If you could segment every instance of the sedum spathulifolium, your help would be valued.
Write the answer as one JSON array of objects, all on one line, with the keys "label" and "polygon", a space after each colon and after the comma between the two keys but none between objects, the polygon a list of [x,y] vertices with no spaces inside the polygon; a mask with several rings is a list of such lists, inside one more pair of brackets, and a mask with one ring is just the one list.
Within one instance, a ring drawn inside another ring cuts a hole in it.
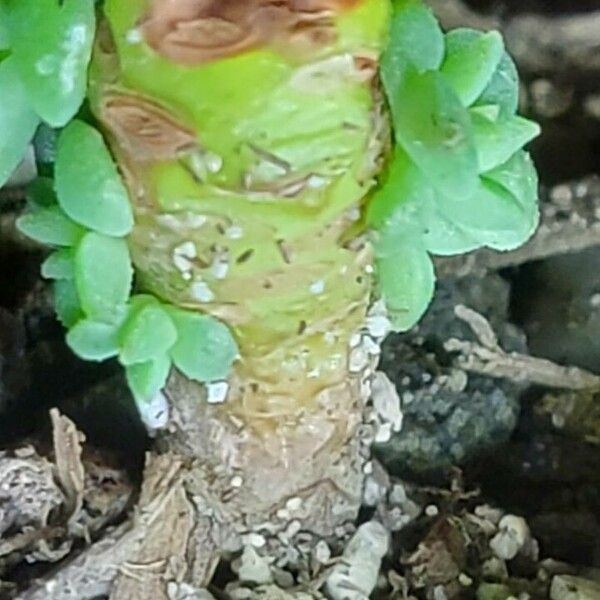
[{"label": "sedum spathulifolium", "polygon": [[53,127],[62,127],[75,116],[86,95],[87,69],[90,59],[96,24],[94,0],[0,0],[0,112],[0,187],[6,182],[22,158],[40,123],[44,122]]},{"label": "sedum spathulifolium", "polygon": [[399,330],[411,328],[426,309],[434,291],[434,272],[430,255],[453,255],[484,246],[503,251],[513,249],[527,240],[536,228],[538,219],[536,171],[529,156],[522,148],[539,134],[539,125],[516,115],[518,99],[518,78],[515,66],[505,49],[500,33],[457,29],[444,34],[428,9],[416,0],[400,0],[395,3],[389,42],[382,59],[381,75],[390,109],[395,146],[385,173],[368,209],[368,222],[376,231],[374,236],[379,289]]},{"label": "sedum spathulifolium", "polygon": [[[96,28],[92,0],[1,0],[0,42],[6,46],[0,66],[0,90],[9,85],[18,102],[0,110],[0,125],[13,127],[0,143],[12,151],[0,156],[0,178],[14,167],[40,120],[62,129],[58,140],[54,180],[37,179],[28,189],[31,210],[18,224],[25,233],[55,248],[41,269],[54,283],[57,313],[69,331],[67,341],[76,354],[93,361],[119,357],[138,403],[148,403],[164,385],[173,365],[191,381],[225,380],[233,369],[238,380],[236,410],[265,432],[287,417],[318,406],[324,391],[341,406],[354,406],[353,394],[343,390],[349,371],[349,339],[362,325],[374,294],[383,298],[396,330],[410,329],[424,312],[433,294],[435,278],[431,255],[451,255],[484,246],[505,251],[525,242],[537,224],[535,169],[523,148],[538,132],[538,126],[517,115],[518,75],[498,33],[459,29],[444,34],[432,13],[419,0],[314,0],[328,19],[307,19],[296,3],[274,3],[271,26],[260,28],[262,3],[231,1],[206,17],[213,25],[223,16],[230,19],[228,29],[202,28],[204,15],[162,0],[105,0]],[[86,94],[99,129],[73,117],[82,102],[93,28],[97,29]]]},{"label": "sedum spathulifolium", "polygon": [[132,212],[126,191],[102,137],[92,126],[74,119],[60,134],[57,150],[54,184],[41,178],[34,181],[28,191],[31,210],[19,219],[18,226],[25,234],[43,243],[56,247],[42,265],[42,276],[54,281],[55,305],[59,319],[68,328],[67,343],[76,354],[87,360],[99,362],[116,356],[125,369],[129,385],[140,408],[150,402],[164,385],[173,364],[193,380],[210,381],[225,378],[237,353],[236,344],[226,326],[210,316],[190,313],[161,302],[152,295],[132,294],[133,270],[126,238],[133,228]]}]

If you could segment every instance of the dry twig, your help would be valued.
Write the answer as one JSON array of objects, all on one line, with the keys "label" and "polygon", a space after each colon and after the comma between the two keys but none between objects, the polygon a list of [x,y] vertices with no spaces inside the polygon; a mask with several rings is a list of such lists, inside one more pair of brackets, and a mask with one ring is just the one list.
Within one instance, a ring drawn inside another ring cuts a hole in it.
[{"label": "dry twig", "polygon": [[507,353],[499,345],[496,337],[488,321],[477,312],[460,304],[454,308],[456,316],[468,324],[479,341],[472,342],[451,338],[443,345],[448,352],[458,353],[456,360],[458,366],[466,371],[491,377],[508,379],[518,383],[524,382],[554,388],[573,390],[600,390],[600,377],[585,370],[575,367],[565,367],[548,360],[514,352]]}]

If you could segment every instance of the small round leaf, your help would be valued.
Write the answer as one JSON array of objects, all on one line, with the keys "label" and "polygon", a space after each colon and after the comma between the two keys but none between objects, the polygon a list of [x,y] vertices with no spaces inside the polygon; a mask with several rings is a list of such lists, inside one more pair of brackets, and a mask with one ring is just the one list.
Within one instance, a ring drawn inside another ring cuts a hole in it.
[{"label": "small round leaf", "polygon": [[228,327],[213,317],[188,311],[174,309],[169,312],[176,326],[178,339],[170,352],[173,360],[177,368],[190,379],[203,382],[213,381],[225,378],[238,354],[237,346]]},{"label": "small round leaf", "polygon": [[478,178],[478,164],[470,116],[451,87],[440,73],[436,72],[419,73],[413,70],[405,75],[397,93],[397,98],[400,108],[394,118],[395,134],[399,143],[422,171],[434,187],[441,193],[456,199],[460,199],[471,194],[477,186]]},{"label": "small round leaf", "polygon": [[43,208],[36,210],[21,217],[17,220],[17,226],[20,231],[29,237],[44,244],[60,246],[73,246],[81,239],[85,232],[84,229],[69,219],[64,214],[56,205],[55,207]]},{"label": "small round leaf", "polygon": [[502,115],[507,116],[514,115],[517,110],[519,98],[519,85],[517,69],[514,62],[508,53],[504,52],[498,66],[489,83],[478,99],[474,102],[474,106],[494,105],[498,106]]},{"label": "small round leaf", "polygon": [[54,299],[55,309],[58,319],[65,327],[69,328],[73,326],[77,321],[83,317],[83,312],[80,305],[78,293],[73,280],[62,279],[54,282],[53,291],[54,289]]},{"label": "small round leaf", "polygon": [[540,128],[538,124],[522,117],[516,116],[505,117],[493,122],[477,113],[471,112],[480,172],[488,171],[504,163],[519,150],[540,134]]},{"label": "small round leaf", "polygon": [[127,319],[120,334],[121,342],[120,362],[124,365],[146,362],[158,356],[163,355],[174,345],[177,339],[177,332],[172,320],[165,310],[158,303],[147,305],[136,311]]},{"label": "small round leaf", "polygon": [[165,386],[171,367],[171,358],[167,355],[161,355],[148,362],[130,365],[126,367],[126,378],[135,400],[139,404],[149,403],[159,391]]},{"label": "small round leaf", "polygon": [[117,332],[116,326],[87,319],[78,322],[68,333],[66,339],[68,345],[74,353],[84,360],[94,361],[99,362],[118,355]]},{"label": "small round leaf", "polygon": [[81,241],[75,252],[75,271],[77,288],[83,309],[88,316],[97,318],[104,321],[108,320],[112,322],[116,316],[122,316],[121,312],[128,299],[132,283],[133,272],[126,240],[108,237],[94,232],[88,232]]},{"label": "small round leaf", "polygon": [[399,0],[394,3],[394,10],[391,23],[388,43],[381,59],[381,77],[394,114],[399,109],[397,91],[400,81],[407,66],[411,66],[420,71],[438,69],[444,56],[444,35],[431,10],[416,0]]},{"label": "small round leaf", "polygon": [[405,237],[394,241],[393,246],[389,241],[384,242],[387,251],[380,253],[376,244],[376,268],[378,288],[388,310],[390,320],[397,331],[406,331],[415,325],[425,312],[433,297],[435,286],[435,274],[431,259],[422,244],[417,239]]},{"label": "small round leaf", "polygon": [[464,106],[470,106],[482,93],[491,80],[498,66],[504,52],[504,47],[502,36],[495,31],[485,33],[470,29],[463,28],[450,31],[446,36],[446,54],[440,70],[456,92]]},{"label": "small round leaf", "polygon": [[56,189],[60,206],[73,220],[90,229],[106,235],[120,237],[127,235],[131,231],[133,224],[132,212],[127,193],[115,165],[101,136],[94,128],[80,121],[73,121],[62,132],[59,139],[55,169]]},{"label": "small round leaf", "polygon": [[85,95],[88,63],[90,58],[95,29],[95,19],[94,0],[3,0],[4,13],[11,49],[29,98],[38,115],[54,127],[64,126],[77,111]]},{"label": "small round leaf", "polygon": [[74,253],[72,249],[67,248],[58,250],[50,254],[42,264],[41,271],[42,276],[47,279],[65,279],[70,280],[74,279]]},{"label": "small round leaf", "polygon": [[4,185],[22,159],[39,123],[39,119],[32,108],[26,91],[20,80],[13,58],[10,57],[0,62],[0,188]]}]

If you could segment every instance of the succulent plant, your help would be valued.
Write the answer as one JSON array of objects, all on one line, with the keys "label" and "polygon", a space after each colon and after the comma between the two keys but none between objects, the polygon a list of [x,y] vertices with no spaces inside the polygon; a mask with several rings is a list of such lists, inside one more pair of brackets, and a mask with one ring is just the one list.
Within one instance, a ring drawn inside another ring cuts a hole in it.
[{"label": "succulent plant", "polygon": [[[234,503],[239,514],[261,514],[301,492],[310,498],[329,481],[335,517],[327,516],[329,528],[353,515],[359,505],[361,477],[357,433],[379,342],[389,328],[408,330],[421,317],[433,295],[435,278],[431,256],[457,254],[485,246],[498,250],[514,249],[532,235],[537,223],[537,177],[524,146],[540,131],[535,124],[517,115],[518,75],[498,33],[459,29],[444,33],[429,9],[418,0],[177,0],[70,0],[0,0],[0,90],[4,99],[0,111],[0,184],[9,176],[41,121],[59,129],[53,180],[38,179],[30,187],[31,211],[19,220],[22,232],[55,248],[42,267],[43,276],[54,281],[57,313],[68,330],[67,341],[75,352],[89,361],[118,357],[142,414],[160,394],[178,415],[175,435],[166,435],[166,446],[201,459],[217,479],[228,482],[234,474],[244,482]],[[322,514],[308,528],[324,526]]]}]

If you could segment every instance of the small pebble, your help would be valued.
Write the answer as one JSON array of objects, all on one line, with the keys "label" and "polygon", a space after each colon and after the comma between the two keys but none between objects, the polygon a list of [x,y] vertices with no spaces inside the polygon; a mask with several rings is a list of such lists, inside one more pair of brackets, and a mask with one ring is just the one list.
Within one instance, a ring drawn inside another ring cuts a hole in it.
[{"label": "small pebble", "polygon": [[512,560],[519,552],[523,547],[530,536],[529,528],[526,522],[523,518],[512,515],[506,515],[500,520],[499,527],[499,531],[490,542],[490,548],[498,558],[505,560]]},{"label": "small pebble", "polygon": [[315,295],[319,295],[323,293],[325,289],[325,282],[322,280],[316,280],[310,285],[309,289],[311,293]]},{"label": "small pebble", "polygon": [[193,298],[201,302],[209,302],[213,301],[215,297],[214,294],[210,288],[207,283],[201,280],[196,280],[190,287],[190,293]]},{"label": "small pebble", "polygon": [[210,404],[220,404],[225,402],[229,388],[228,382],[223,381],[217,382],[206,383],[207,397],[207,402]]},{"label": "small pebble", "polygon": [[286,503],[286,507],[289,511],[293,512],[298,510],[301,508],[302,504],[302,499],[299,497],[294,497],[289,499],[288,499]]}]

